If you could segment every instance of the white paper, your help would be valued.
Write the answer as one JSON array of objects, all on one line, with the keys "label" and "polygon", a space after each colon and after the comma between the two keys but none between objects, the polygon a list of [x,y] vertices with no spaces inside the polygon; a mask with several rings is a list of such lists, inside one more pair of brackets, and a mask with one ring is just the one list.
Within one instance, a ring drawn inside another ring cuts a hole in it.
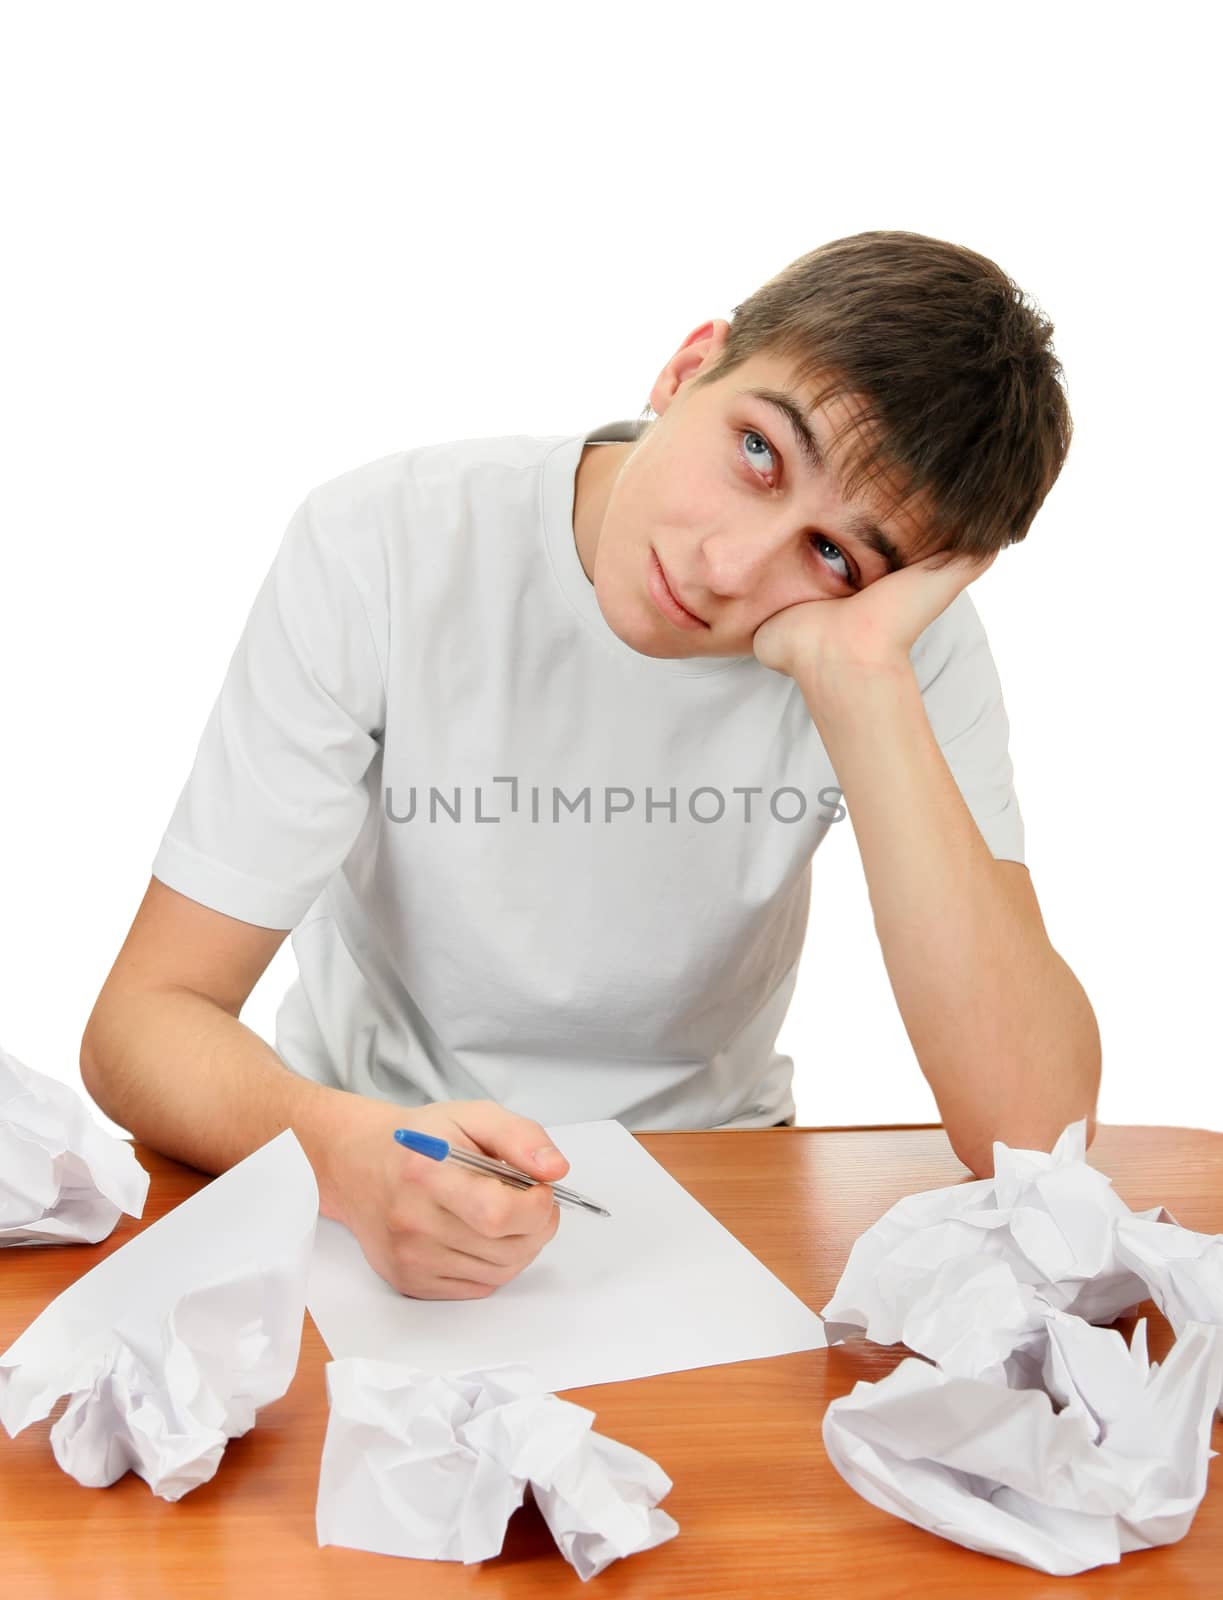
[{"label": "white paper", "polygon": [[432,1301],[402,1296],[368,1265],[355,1238],[337,1221],[320,1217],[306,1303],[333,1358],[362,1357],[404,1362],[431,1373],[487,1369],[509,1363],[531,1368],[542,1391],[553,1391],[824,1347],[823,1323],[663,1169],[619,1122],[605,1121],[548,1128],[549,1135],[572,1164],[565,1183],[612,1211],[609,1219],[563,1208],[557,1234],[523,1272],[482,1301]]},{"label": "white paper", "polygon": [[1118,1559],[1127,1552],[1174,1542],[1185,1535],[1205,1491],[1213,1402],[1223,1378],[1223,1348],[1212,1327],[1191,1323],[1161,1366],[1147,1366],[1139,1331],[1132,1355],[1120,1334],[1052,1310],[1057,1373],[1070,1399],[1056,1412],[1050,1393],[953,1375],[912,1357],[876,1384],[861,1382],[826,1409],[822,1436],[833,1464],[855,1491],[880,1508],[962,1545],[1053,1574],[1070,1575]]},{"label": "white paper", "polygon": [[213,1477],[228,1439],[252,1427],[257,1409],[284,1394],[297,1368],[306,1283],[319,1197],[312,1170],[292,1130],[286,1130],[110,1255],[54,1300],[0,1358],[0,1420],[11,1437],[48,1414],[63,1395],[69,1403],[49,1432],[55,1457],[64,1470],[87,1486],[108,1486],[130,1468],[169,1501]]},{"label": "white paper", "polygon": [[[871,1502],[947,1538],[1051,1573],[1069,1574],[1184,1535],[1205,1489],[1212,1412],[1223,1403],[1223,1238],[1180,1229],[1163,1208],[1132,1214],[1104,1176],[1085,1164],[1085,1122],[1067,1127],[1051,1154],[994,1146],[995,1177],[906,1197],[858,1239],[824,1315],[830,1343],[858,1331],[877,1344],[902,1343],[934,1364],[909,1358],[879,1384],[862,1383],[827,1408],[823,1434],[830,1457],[847,1481]],[[1162,1368],[1147,1363],[1143,1321],[1129,1350],[1118,1332],[1092,1324],[1111,1321],[1150,1295],[1180,1335]]]},{"label": "white paper", "polygon": [[678,1524],[657,1506],[672,1482],[650,1457],[592,1431],[594,1413],[541,1391],[538,1376],[510,1364],[487,1371],[435,1375],[396,1363],[353,1358],[329,1363],[326,1372],[330,1408],[315,1515],[318,1541],[399,1556],[479,1562],[500,1554],[509,1517],[522,1502],[528,1483],[562,1554],[585,1581],[619,1558],[657,1545],[677,1534]]},{"label": "white paper", "polygon": [[94,1119],[85,1100],[71,1086],[31,1069],[0,1047],[0,1246],[40,1243],[99,1242],[110,1236],[122,1213],[141,1217],[150,1180],[129,1145],[106,1131]]},{"label": "white paper", "polygon": [[[1162,1220],[1152,1220],[1138,1215],[1118,1221],[1114,1243],[1118,1259],[1135,1273],[1178,1336],[1190,1321],[1223,1324],[1223,1235],[1204,1235],[1178,1226],[1162,1211]],[[1223,1395],[1218,1409],[1223,1416]]]}]

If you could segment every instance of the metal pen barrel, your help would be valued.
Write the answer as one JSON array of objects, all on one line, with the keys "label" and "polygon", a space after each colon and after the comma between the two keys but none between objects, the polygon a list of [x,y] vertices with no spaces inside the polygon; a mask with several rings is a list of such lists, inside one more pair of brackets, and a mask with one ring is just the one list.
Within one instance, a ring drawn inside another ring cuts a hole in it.
[{"label": "metal pen barrel", "polygon": [[558,1203],[604,1216],[611,1216],[607,1210],[573,1190],[558,1184],[547,1185],[546,1180],[536,1180],[502,1163],[477,1153],[457,1148],[452,1144],[450,1148],[450,1158],[461,1164],[495,1177],[512,1187],[522,1189],[543,1185],[550,1187]]}]

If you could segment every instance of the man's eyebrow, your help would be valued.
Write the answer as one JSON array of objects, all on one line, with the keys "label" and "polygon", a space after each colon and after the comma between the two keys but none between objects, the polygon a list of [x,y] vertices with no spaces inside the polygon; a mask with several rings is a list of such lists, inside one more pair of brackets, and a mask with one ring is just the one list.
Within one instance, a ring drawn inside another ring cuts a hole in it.
[{"label": "man's eyebrow", "polygon": [[[750,387],[737,392],[741,395],[753,398],[773,408],[785,417],[789,423],[796,442],[812,474],[825,468],[827,463],[805,413],[795,398],[786,392],[766,387]],[[859,515],[851,518],[845,532],[884,560],[890,572],[898,571],[906,564],[894,542],[868,517]]]}]

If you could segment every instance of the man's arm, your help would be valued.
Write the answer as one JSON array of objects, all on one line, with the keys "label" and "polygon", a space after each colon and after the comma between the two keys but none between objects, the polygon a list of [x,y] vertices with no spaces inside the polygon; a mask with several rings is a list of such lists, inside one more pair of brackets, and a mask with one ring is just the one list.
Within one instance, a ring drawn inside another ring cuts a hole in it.
[{"label": "man's arm", "polygon": [[1100,1040],[1094,1012],[1080,984],[1048,938],[1027,868],[994,858],[962,796],[929,724],[915,673],[909,661],[861,662],[826,652],[804,660],[793,672],[833,765],[858,842],[885,964],[910,1041],[936,1097],[951,1145],[976,1176],[992,1175],[992,1141],[1048,1150],[1067,1123],[1085,1116],[1091,1138],[1101,1070]]},{"label": "man's arm", "polygon": [[1091,1139],[1101,1070],[1100,1041],[1094,1013],[1078,980],[1049,942],[1026,867],[995,859],[966,804],[930,725],[910,653],[925,629],[995,559],[937,554],[887,575],[850,597],[793,605],[768,617],[752,638],[757,659],[795,679],[831,760],[857,837],[885,964],[909,1038],[935,1094],[953,1149],[978,1177],[992,1174],[992,1142],[1048,1150],[1067,1123],[1086,1118]]},{"label": "man's arm", "polygon": [[313,1082],[289,1069],[273,1048],[239,1020],[239,1013],[286,931],[253,925],[195,902],[153,877],[87,1023],[79,1056],[83,1083],[100,1108],[143,1143],[208,1172],[222,1172],[287,1128],[293,1129],[317,1177],[321,1214],[347,1224],[373,1268],[399,1292],[422,1298],[481,1299],[522,1270],[555,1233],[560,1217],[547,1182],[520,1192],[404,1151],[391,1137],[395,1128],[405,1124],[526,1169],[535,1177],[559,1180],[568,1168],[540,1124],[486,1102],[451,1102],[409,1108]]},{"label": "man's arm", "polygon": [[141,1142],[208,1173],[221,1173],[290,1126],[317,1174],[322,1215],[341,1218],[340,1200],[329,1160],[346,1113],[358,1097],[310,1081],[291,1071],[269,1045],[238,1018],[254,985],[285,938],[287,930],[254,926],[197,904],[153,877],[89,1018],[81,1043],[80,1063],[83,1085],[102,1110]]}]

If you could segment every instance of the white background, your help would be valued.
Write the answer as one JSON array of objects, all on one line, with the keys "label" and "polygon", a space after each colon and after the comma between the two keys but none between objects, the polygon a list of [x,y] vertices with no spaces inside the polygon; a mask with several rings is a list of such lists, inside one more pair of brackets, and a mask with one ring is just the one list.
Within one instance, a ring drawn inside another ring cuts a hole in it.
[{"label": "white background", "polygon": [[[902,227],[966,243],[998,260],[1053,318],[1077,427],[1068,465],[1028,536],[972,588],[1003,679],[1030,867],[1051,937],[1092,997],[1104,1039],[1103,1121],[1223,1126],[1217,1015],[1219,948],[1219,261],[1212,234],[1220,157],[1207,7],[1092,5],[616,5],[122,4],[5,8],[0,45],[4,244],[0,618],[0,1043],[30,1065],[74,1083],[84,1022],[148,881],[149,867],[244,619],[290,514],[310,487],[354,465],[417,443],[497,433],[574,433],[641,412],[656,374],[688,333],[819,242],[871,227]],[[780,1042],[796,1058],[799,1120],[819,1124],[938,1120],[889,991],[849,826],[816,855],[811,922],[798,993]],[[287,939],[243,1014],[266,1037],[293,966]]]}]

